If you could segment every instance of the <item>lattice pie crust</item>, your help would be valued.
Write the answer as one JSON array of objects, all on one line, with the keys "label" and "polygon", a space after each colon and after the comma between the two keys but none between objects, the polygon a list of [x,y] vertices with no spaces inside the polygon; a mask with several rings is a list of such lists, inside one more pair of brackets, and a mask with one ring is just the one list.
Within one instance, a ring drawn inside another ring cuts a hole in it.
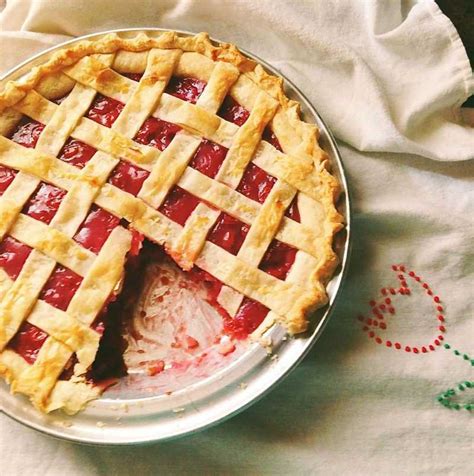
[{"label": "lattice pie crust", "polygon": [[[276,321],[286,326],[291,334],[305,331],[308,312],[326,303],[325,285],[338,262],[332,247],[334,234],[342,228],[342,218],[334,207],[340,190],[336,179],[330,174],[327,155],[318,145],[318,128],[299,120],[299,105],[285,96],[281,79],[266,73],[262,67],[242,55],[233,45],[212,46],[206,33],[184,38],[170,32],[151,38],[142,34],[128,40],[111,34],[98,41],[83,41],[53,55],[51,59],[17,82],[8,82],[0,96],[0,165],[17,171],[14,180],[0,197],[0,241],[8,235],[33,249],[16,279],[12,279],[0,267],[0,373],[10,382],[12,391],[28,394],[35,406],[45,412],[60,408],[73,414],[100,392],[83,377],[95,358],[101,336],[90,326],[112,293],[120,291],[126,259],[132,243],[132,228],[163,247],[185,271],[196,265],[225,284],[217,300],[232,317],[245,295],[271,309],[264,324]],[[97,255],[72,239],[93,204],[128,222],[129,226],[116,226]],[[81,284],[64,312],[37,298],[57,263],[82,277]],[[67,191],[52,221],[48,225],[22,213],[23,206],[42,181]],[[236,256],[206,239],[221,210],[250,227]],[[293,266],[284,281],[257,268],[273,238],[298,249]],[[262,205],[235,191],[250,161],[277,179],[275,185]],[[49,334],[32,366],[7,346],[25,320]],[[164,151],[132,140],[150,115],[183,128]],[[203,138],[229,149],[217,175],[212,179],[188,165]],[[164,215],[158,209],[175,184],[201,201],[182,226]],[[131,163],[150,173],[136,197],[107,182],[109,175],[121,160]],[[110,129],[84,117],[97,92],[126,105]],[[207,83],[195,105],[163,92],[172,76],[193,77]],[[78,168],[56,157],[70,136],[98,150],[84,168]],[[24,115],[45,125],[34,149],[25,148],[10,139],[13,130]],[[251,114],[241,127],[216,115],[228,94]],[[57,380],[73,353],[77,358],[73,376],[67,380]],[[301,222],[285,217],[285,211],[296,196]],[[268,126],[281,144],[281,152],[261,136]],[[143,74],[138,83],[124,74]],[[53,101],[66,95],[59,105]]]}]

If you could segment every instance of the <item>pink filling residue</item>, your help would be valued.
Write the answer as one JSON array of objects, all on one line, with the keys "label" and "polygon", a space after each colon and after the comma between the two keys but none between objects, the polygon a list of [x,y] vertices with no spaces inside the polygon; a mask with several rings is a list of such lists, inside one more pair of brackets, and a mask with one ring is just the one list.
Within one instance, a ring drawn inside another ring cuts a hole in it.
[{"label": "pink filling residue", "polygon": [[205,286],[181,271],[170,259],[166,258],[148,266],[145,272],[144,286],[139,300],[127,325],[126,339],[128,343],[124,358],[129,374],[120,385],[155,393],[175,391],[209,376],[241,355],[246,346],[244,341],[235,341],[224,334],[223,316],[208,302],[208,291]]}]

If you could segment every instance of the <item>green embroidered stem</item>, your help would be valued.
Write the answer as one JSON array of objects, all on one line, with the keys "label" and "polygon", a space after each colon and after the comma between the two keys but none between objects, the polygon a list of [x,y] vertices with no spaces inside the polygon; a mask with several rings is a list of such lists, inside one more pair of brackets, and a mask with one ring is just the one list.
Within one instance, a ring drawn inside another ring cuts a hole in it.
[{"label": "green embroidered stem", "polygon": [[464,409],[468,411],[474,410],[474,403],[468,403],[462,404],[451,401],[453,397],[468,389],[474,388],[474,381],[466,381],[459,384],[456,389],[452,388],[447,390],[438,396],[437,400],[440,404],[449,409],[459,410]]},{"label": "green embroidered stem", "polygon": [[[474,381],[465,381],[459,384],[458,384],[456,389],[454,388],[449,389],[444,392],[437,397],[437,401],[446,408],[456,410],[464,409],[470,412],[474,409],[474,403],[467,403],[463,404],[457,403],[452,401],[453,397],[463,392],[467,389],[471,389],[474,388]],[[463,353],[456,349],[452,349],[452,345],[445,343],[443,347],[447,350],[452,350],[453,354],[458,357],[462,358],[464,361],[469,362],[471,366],[474,366],[474,360],[467,354]]]},{"label": "green embroidered stem", "polygon": [[[453,352],[455,356],[462,357],[464,361],[470,362],[471,366],[474,366],[474,359],[473,359],[467,354],[463,353],[456,349],[453,349]],[[451,345],[447,344],[444,344],[444,348],[447,350],[449,350],[451,349]]]}]

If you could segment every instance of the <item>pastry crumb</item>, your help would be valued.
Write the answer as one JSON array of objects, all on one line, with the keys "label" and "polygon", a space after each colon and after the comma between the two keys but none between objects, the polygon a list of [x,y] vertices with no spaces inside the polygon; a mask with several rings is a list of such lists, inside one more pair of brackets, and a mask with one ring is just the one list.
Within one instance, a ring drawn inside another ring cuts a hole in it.
[{"label": "pastry crumb", "polygon": [[228,337],[229,336],[223,336],[221,339],[219,344],[217,348],[217,352],[221,355],[225,356],[235,351],[236,348],[234,344]]},{"label": "pastry crumb", "polygon": [[124,403],[120,405],[120,408],[126,413],[128,413],[129,409],[129,408],[128,404]]},{"label": "pastry crumb", "polygon": [[186,410],[185,409],[184,407],[180,407],[178,408],[174,408],[172,411],[177,414],[182,413]]},{"label": "pastry crumb", "polygon": [[272,354],[273,350],[273,344],[272,339],[268,336],[264,337],[261,337],[258,342],[266,351],[268,355]]},{"label": "pastry crumb", "polygon": [[239,384],[239,388],[242,389],[246,389],[248,386],[248,384],[244,382],[242,382]]},{"label": "pastry crumb", "polygon": [[97,421],[96,424],[96,425],[98,428],[102,428],[105,427],[105,423],[101,421]]}]

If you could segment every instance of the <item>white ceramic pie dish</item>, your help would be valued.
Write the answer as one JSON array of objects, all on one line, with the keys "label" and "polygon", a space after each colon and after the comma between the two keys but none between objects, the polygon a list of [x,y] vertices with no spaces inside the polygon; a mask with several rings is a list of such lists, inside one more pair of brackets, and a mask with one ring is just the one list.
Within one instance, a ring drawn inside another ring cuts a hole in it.
[{"label": "white ceramic pie dish", "polygon": [[[217,423],[242,410],[264,395],[297,365],[320,336],[329,318],[345,275],[350,248],[350,204],[346,180],[343,167],[334,138],[316,111],[297,88],[285,78],[286,94],[301,103],[305,121],[317,124],[321,131],[320,143],[331,159],[334,173],[340,181],[343,191],[338,207],[345,218],[346,225],[345,232],[338,237],[341,264],[328,285],[329,304],[311,317],[309,330],[304,334],[293,339],[286,339],[284,330],[280,327],[271,328],[265,336],[271,339],[273,351],[271,356],[259,343],[251,344],[247,351],[236,360],[210,377],[168,395],[146,395],[141,392],[112,392],[93,402],[83,412],[71,417],[59,412],[43,414],[34,409],[24,397],[10,394],[6,383],[0,383],[0,399],[2,411],[19,422],[50,435],[83,443],[102,444],[135,444],[169,439],[191,433]],[[66,45],[70,46],[83,39],[96,39],[113,31],[108,31],[74,39],[43,52],[22,63],[1,78],[0,87],[4,81],[18,79],[35,65],[44,62],[54,52]],[[143,30],[150,36],[167,30],[143,28],[145,29],[113,30],[120,35],[134,35]],[[260,63],[271,73],[281,76],[276,70],[259,58],[247,52],[242,52]],[[192,35],[187,32],[177,32],[183,35]]]}]

